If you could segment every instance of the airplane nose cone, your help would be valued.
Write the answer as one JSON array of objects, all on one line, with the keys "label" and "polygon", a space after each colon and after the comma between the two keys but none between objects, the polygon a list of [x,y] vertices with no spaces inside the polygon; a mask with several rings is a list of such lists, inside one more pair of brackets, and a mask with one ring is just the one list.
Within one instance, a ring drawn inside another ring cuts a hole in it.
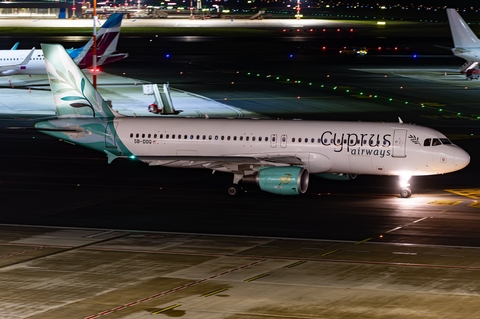
[{"label": "airplane nose cone", "polygon": [[458,170],[462,169],[468,165],[470,161],[470,157],[468,153],[462,149],[458,149],[455,153],[455,166]]}]

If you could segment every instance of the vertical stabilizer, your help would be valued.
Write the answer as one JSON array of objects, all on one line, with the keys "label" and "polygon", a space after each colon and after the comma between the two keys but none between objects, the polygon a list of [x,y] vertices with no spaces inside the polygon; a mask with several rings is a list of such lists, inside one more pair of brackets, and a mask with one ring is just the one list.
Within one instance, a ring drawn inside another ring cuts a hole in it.
[{"label": "vertical stabilizer", "polygon": [[460,15],[457,13],[456,9],[450,8],[446,9],[450,27],[454,43],[455,48],[459,48],[480,47],[480,41]]},{"label": "vertical stabilizer", "polygon": [[113,111],[93,86],[85,75],[75,63],[62,46],[58,44],[42,44],[47,73],[50,83],[57,115],[60,118],[96,117],[99,118],[110,118],[121,115]]},{"label": "vertical stabilizer", "polygon": [[[107,63],[116,61],[127,57],[128,53],[116,53],[123,17],[124,13],[113,13],[102,26],[97,33],[97,65],[99,66]],[[67,50],[68,53],[81,68],[90,68],[93,64],[93,38],[91,38],[89,42],[82,47],[77,49]]]}]

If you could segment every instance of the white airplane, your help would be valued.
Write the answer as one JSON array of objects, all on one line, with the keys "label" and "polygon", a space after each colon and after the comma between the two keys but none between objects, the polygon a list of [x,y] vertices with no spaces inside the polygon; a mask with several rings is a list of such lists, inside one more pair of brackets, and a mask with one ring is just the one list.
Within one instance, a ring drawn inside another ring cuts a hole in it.
[{"label": "white airplane", "polygon": [[478,38],[468,25],[455,9],[451,8],[447,8],[446,10],[454,44],[454,48],[451,49],[454,55],[464,59],[467,61],[461,68],[461,72],[464,72],[471,68],[476,67],[480,61],[480,41]]},{"label": "white airplane", "polygon": [[424,127],[400,123],[268,120],[243,119],[239,120],[221,119],[134,117],[124,116],[112,110],[62,47],[56,44],[42,44],[56,111],[57,118],[39,121],[34,125],[39,131],[65,141],[105,153],[109,163],[118,158],[133,158],[149,164],[181,168],[202,168],[233,173],[233,182],[228,188],[228,194],[234,196],[240,194],[242,183],[255,183],[264,191],[277,194],[292,195],[306,193],[309,182],[309,174],[318,174],[347,179],[354,174],[397,175],[404,183],[400,193],[402,197],[411,197],[411,192],[407,181],[412,176],[443,174],[460,170],[469,164],[470,156],[438,131]]},{"label": "white airplane", "polygon": [[[0,50],[0,75],[31,75],[46,74],[45,64],[42,50],[37,50],[34,48],[30,50],[17,50],[18,42],[9,50]],[[97,64],[98,66],[128,57],[128,53],[117,53],[116,49],[119,37],[123,14],[116,13],[111,15],[99,30],[97,36]],[[80,48],[67,50],[69,54],[81,68],[90,68],[93,64],[93,37],[87,44]]]}]

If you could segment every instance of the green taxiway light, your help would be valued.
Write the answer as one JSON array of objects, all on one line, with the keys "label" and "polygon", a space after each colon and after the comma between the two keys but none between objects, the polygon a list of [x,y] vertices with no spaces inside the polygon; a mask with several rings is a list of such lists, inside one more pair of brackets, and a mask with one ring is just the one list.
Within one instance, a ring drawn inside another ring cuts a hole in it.
[{"label": "green taxiway light", "polygon": [[374,94],[374,98],[377,98],[379,96],[375,95]]},{"label": "green taxiway light", "polygon": [[333,89],[334,90],[338,89],[337,88],[336,85]]},{"label": "green taxiway light", "polygon": [[392,101],[394,99],[390,98],[389,97],[389,101]]},{"label": "green taxiway light", "polygon": [[346,92],[349,93],[351,91],[347,89]]},{"label": "green taxiway light", "polygon": [[456,114],[459,116],[462,114],[459,112]]},{"label": "green taxiway light", "polygon": [[321,85],[321,88],[325,87],[323,86],[325,85]]},{"label": "green taxiway light", "polygon": [[441,108],[438,110],[441,112],[444,110]]},{"label": "green taxiway light", "polygon": [[408,104],[408,101],[405,101],[405,104]]},{"label": "green taxiway light", "polygon": [[250,75],[252,73],[248,72],[247,75]]},{"label": "green taxiway light", "polygon": [[277,76],[276,79],[279,80],[281,78]]},{"label": "green taxiway light", "polygon": [[290,79],[287,79],[287,81],[290,81]]},{"label": "green taxiway light", "polygon": [[310,87],[312,84],[313,83],[309,83]]},{"label": "green taxiway light", "polygon": [[260,74],[257,74],[257,76],[260,76]]}]

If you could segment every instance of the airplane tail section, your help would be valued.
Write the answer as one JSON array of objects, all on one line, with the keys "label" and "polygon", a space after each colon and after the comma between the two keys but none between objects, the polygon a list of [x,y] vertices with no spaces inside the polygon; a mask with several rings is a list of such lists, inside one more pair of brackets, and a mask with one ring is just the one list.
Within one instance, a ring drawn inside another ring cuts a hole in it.
[{"label": "airplane tail section", "polygon": [[[116,53],[120,33],[121,25],[123,17],[123,13],[113,13],[97,32],[97,65],[101,65],[116,61],[128,57],[128,53]],[[84,46],[77,49],[67,50],[68,53],[81,68],[90,68],[93,64],[93,38]]]},{"label": "airplane tail section", "polygon": [[47,73],[50,83],[57,115],[60,118],[86,118],[90,117],[101,118],[112,118],[122,115],[112,110],[106,102],[92,85],[89,80],[72,59],[61,45],[55,44],[42,44]]},{"label": "airplane tail section", "polygon": [[468,25],[455,9],[451,8],[446,9],[450,27],[455,47],[457,48],[480,47],[480,41]]}]

